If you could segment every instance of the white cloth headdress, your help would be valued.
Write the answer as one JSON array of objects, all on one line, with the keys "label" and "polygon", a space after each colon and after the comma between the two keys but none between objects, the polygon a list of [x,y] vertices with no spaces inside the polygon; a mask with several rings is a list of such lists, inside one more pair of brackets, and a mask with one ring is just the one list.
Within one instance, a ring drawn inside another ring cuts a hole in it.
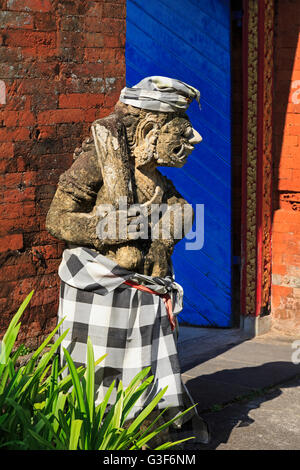
[{"label": "white cloth headdress", "polygon": [[200,107],[200,92],[195,88],[179,80],[166,77],[155,76],[145,78],[131,88],[126,87],[122,89],[119,100],[124,103],[135,107],[154,111],[165,112],[175,112],[180,110],[185,111],[193,100],[196,99]]}]

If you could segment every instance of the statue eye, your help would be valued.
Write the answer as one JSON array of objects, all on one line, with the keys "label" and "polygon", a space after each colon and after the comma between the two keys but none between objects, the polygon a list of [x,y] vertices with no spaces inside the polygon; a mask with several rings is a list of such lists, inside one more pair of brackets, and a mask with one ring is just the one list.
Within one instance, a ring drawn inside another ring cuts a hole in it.
[{"label": "statue eye", "polygon": [[183,133],[184,137],[188,138],[190,137],[192,133],[192,129],[191,126],[189,126],[186,128],[185,129]]}]

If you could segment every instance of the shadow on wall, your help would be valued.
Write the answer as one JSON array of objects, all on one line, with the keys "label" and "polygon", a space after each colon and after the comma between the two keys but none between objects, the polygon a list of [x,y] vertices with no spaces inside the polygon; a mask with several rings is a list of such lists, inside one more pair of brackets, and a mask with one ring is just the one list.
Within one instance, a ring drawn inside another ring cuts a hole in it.
[{"label": "shadow on wall", "polygon": [[[281,207],[281,201],[285,199],[289,201],[289,197],[287,193],[294,193],[292,186],[287,170],[283,157],[288,158],[288,152],[293,148],[293,139],[298,140],[299,126],[294,128],[298,121],[293,122],[290,115],[299,113],[300,109],[300,80],[294,79],[296,67],[297,53],[297,48],[299,40],[300,22],[300,7],[299,2],[277,0],[275,4],[274,61],[275,72],[274,75],[274,90],[273,101],[274,105],[273,150],[273,206],[274,212]],[[296,154],[290,161],[292,166],[296,158]],[[299,152],[299,147],[292,149]],[[292,198],[290,202],[293,203]]]}]

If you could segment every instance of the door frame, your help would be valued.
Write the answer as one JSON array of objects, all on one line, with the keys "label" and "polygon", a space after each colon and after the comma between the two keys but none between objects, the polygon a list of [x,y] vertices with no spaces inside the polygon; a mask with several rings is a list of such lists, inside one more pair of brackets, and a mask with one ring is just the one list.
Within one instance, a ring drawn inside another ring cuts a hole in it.
[{"label": "door frame", "polygon": [[272,211],[272,130],[273,114],[272,110],[274,49],[273,45],[274,31],[274,0],[243,0],[243,134],[242,167],[242,180],[241,281],[241,326],[251,330],[255,334],[259,334],[258,319],[264,319],[264,329],[268,329],[270,325],[271,285],[271,233]]}]

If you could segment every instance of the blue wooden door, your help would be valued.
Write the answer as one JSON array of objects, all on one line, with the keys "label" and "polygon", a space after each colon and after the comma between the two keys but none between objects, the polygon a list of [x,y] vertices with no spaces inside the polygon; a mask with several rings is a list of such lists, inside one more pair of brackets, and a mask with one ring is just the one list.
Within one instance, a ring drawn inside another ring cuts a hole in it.
[{"label": "blue wooden door", "polygon": [[201,93],[201,111],[195,101],[187,111],[193,125],[203,137],[203,141],[197,145],[184,168],[162,168],[161,172],[171,179],[180,193],[196,208],[196,204],[204,204],[204,244],[200,250],[186,250],[186,240],[180,241],[175,248],[173,259],[176,279],[184,288],[184,310],[180,315],[179,320],[192,325],[222,327],[232,326],[231,297],[232,248],[231,243],[231,127],[230,4],[230,0],[127,0],[126,73],[127,86],[132,86],[146,76],[161,75],[179,79],[199,89]]}]

